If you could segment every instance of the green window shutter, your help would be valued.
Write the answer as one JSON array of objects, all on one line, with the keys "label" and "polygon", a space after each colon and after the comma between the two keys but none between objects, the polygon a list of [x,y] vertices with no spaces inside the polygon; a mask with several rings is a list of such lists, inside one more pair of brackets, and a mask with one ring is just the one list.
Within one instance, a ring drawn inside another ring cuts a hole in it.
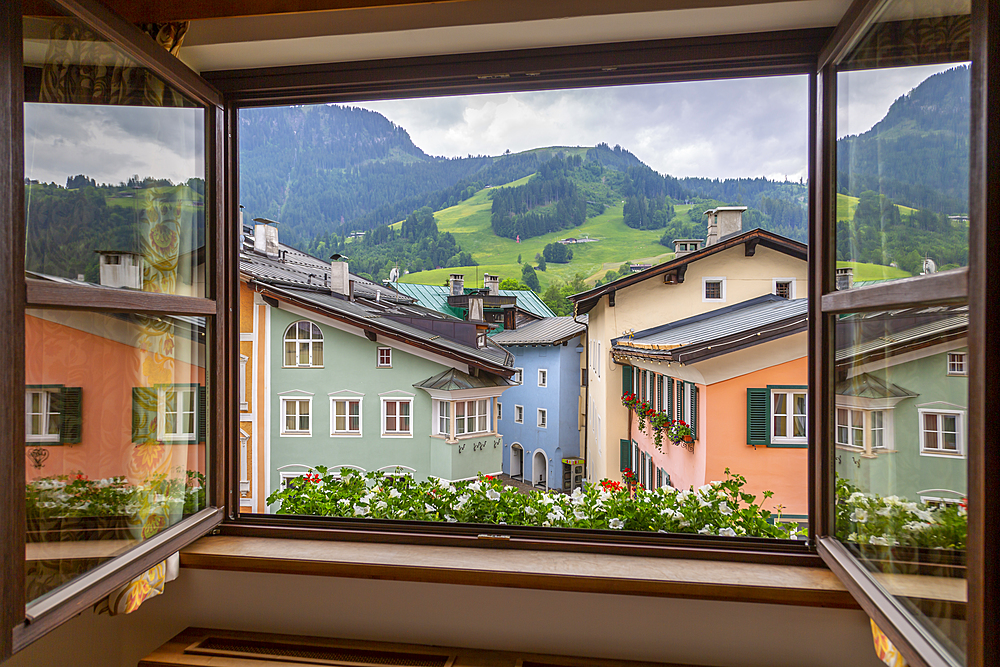
[{"label": "green window shutter", "polygon": [[207,405],[208,399],[206,387],[199,385],[197,395],[197,432],[196,437],[198,443],[205,443],[207,438],[207,415],[208,407]]},{"label": "green window shutter", "polygon": [[147,387],[135,387],[132,391],[132,442],[137,443],[155,442],[157,438],[157,392],[155,388]]},{"label": "green window shutter", "polygon": [[622,368],[622,395],[624,395],[632,392],[632,375],[633,371],[632,366],[624,365]]},{"label": "green window shutter", "polygon": [[767,446],[770,440],[769,427],[769,411],[768,388],[747,388],[747,444],[755,446]]},{"label": "green window shutter", "polygon": [[689,392],[690,398],[690,409],[691,423],[690,425],[692,437],[696,439],[697,437],[698,411],[698,387],[693,383],[691,383]]},{"label": "green window shutter", "polygon": [[666,384],[667,388],[666,393],[666,401],[667,415],[670,420],[674,419],[673,398],[673,392],[674,382],[672,378],[666,376]]},{"label": "green window shutter", "polygon": [[[58,396],[61,401],[61,406],[59,410],[61,414],[60,433],[60,443],[65,444],[80,444],[82,436],[82,387],[64,387]],[[54,394],[53,399],[57,398]]]},{"label": "green window shutter", "polygon": [[631,453],[632,451],[631,441],[623,438],[620,442],[620,470],[632,469]]},{"label": "green window shutter", "polygon": [[663,408],[663,393],[664,379],[662,375],[656,374],[656,391],[657,409],[662,412]]},{"label": "green window shutter", "polygon": [[684,394],[686,383],[682,381],[678,381],[676,384],[676,414],[675,419],[682,420],[683,422],[684,412]]}]

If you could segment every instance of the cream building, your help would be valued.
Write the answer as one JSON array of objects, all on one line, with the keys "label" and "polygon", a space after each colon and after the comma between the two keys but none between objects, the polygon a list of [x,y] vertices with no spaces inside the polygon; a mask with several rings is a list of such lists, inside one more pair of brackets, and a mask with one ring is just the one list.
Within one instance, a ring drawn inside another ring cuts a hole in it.
[{"label": "cream building", "polygon": [[[577,315],[588,314],[588,390],[586,429],[587,475],[589,480],[620,479],[619,441],[628,435],[628,412],[622,405],[623,373],[611,356],[612,339],[742,302],[765,294],[776,294],[791,299],[808,296],[807,245],[761,229],[741,231],[741,216],[746,207],[721,207],[708,212],[708,245],[667,262],[572,297]],[[669,370],[673,377],[698,384],[705,383],[696,373],[675,366]],[[698,406],[698,413],[707,417],[703,404]]]}]

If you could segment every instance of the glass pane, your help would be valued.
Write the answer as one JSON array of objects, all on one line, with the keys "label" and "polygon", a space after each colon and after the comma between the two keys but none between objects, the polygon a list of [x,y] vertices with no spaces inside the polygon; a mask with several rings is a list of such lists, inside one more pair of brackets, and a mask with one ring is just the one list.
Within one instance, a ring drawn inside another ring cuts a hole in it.
[{"label": "glass pane", "polygon": [[320,340],[312,343],[312,365],[317,366],[323,366],[323,344]]},{"label": "glass pane", "polygon": [[968,213],[970,97],[969,40],[969,0],[932,0],[920,3],[898,0],[891,2],[879,20],[841,66],[838,74],[837,211],[836,241],[838,289],[962,267],[968,264]]},{"label": "glass pane", "polygon": [[[192,406],[193,391],[178,392],[174,386],[206,385],[206,349],[203,341],[211,337],[202,318],[145,317],[127,314],[112,315],[31,308],[25,314],[25,370],[27,384],[42,387],[62,409],[47,416],[56,423],[53,442],[26,441],[26,501],[27,505],[26,588],[29,603],[205,507],[206,445],[168,438],[178,425],[176,410],[162,421],[168,396]],[[194,414],[189,412],[180,421],[190,434],[194,432]]]},{"label": "glass pane", "polygon": [[[152,292],[205,296],[205,111],[130,58],[125,52],[88,29],[79,20],[63,16],[25,17],[23,23],[25,86],[24,124],[25,139],[26,270],[31,277],[56,278]],[[168,47],[177,48],[177,38],[164,32],[150,33]]]},{"label": "glass pane", "polygon": [[[876,580],[922,623],[927,632],[959,656],[964,652],[966,591],[965,566],[967,467],[964,436],[968,393],[967,377],[947,374],[948,353],[967,351],[968,308],[963,306],[925,308],[920,306],[890,312],[862,313],[839,316],[836,321],[836,403],[839,411],[850,404],[854,442],[862,451],[838,446],[835,458],[837,535],[872,572]],[[868,443],[863,437],[866,417],[874,434]]]}]

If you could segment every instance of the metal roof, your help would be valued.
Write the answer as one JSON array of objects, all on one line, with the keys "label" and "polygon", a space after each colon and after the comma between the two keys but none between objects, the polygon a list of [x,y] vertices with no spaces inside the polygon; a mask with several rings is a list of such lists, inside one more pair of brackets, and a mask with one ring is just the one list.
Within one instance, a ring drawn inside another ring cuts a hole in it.
[{"label": "metal roof", "polygon": [[527,323],[513,330],[503,330],[493,335],[492,339],[496,342],[507,346],[559,344],[583,333],[587,327],[582,323],[574,321],[572,317],[549,317]]},{"label": "metal roof", "polygon": [[905,398],[919,395],[890,382],[885,381],[868,373],[861,374],[847,379],[837,384],[834,392],[840,395],[871,399]]},{"label": "metal roof", "polygon": [[489,375],[476,377],[456,369],[447,369],[441,373],[413,385],[415,388],[434,389],[448,391],[462,390],[466,389],[511,386],[510,382],[498,376]]},{"label": "metal roof", "polygon": [[770,339],[765,335],[771,327],[778,326],[801,325],[802,330],[806,327],[808,300],[804,298],[792,300],[769,294],[737,304],[665,325],[617,338],[612,341],[614,350],[623,352],[634,350],[656,353],[704,344],[742,334],[754,334],[753,338],[747,338],[747,345]]},{"label": "metal roof", "polygon": [[311,304],[329,315],[345,317],[363,327],[366,323],[373,328],[389,330],[409,339],[417,340],[440,349],[442,353],[454,352],[493,365],[504,367],[513,367],[513,355],[501,346],[488,340],[485,349],[467,345],[432,330],[425,330],[393,318],[410,318],[429,323],[436,322],[465,324],[456,319],[413,304],[395,304],[384,301],[377,303],[369,299],[351,301],[342,296],[320,291],[283,286],[275,286],[270,292],[276,296],[288,295],[300,303]]},{"label": "metal roof", "polygon": [[957,335],[968,328],[968,314],[964,314],[939,320],[887,335],[871,338],[858,344],[838,349],[836,353],[836,362],[843,362],[857,356],[864,356],[874,353],[885,352],[930,338],[950,336]]},{"label": "metal roof", "polygon": [[[397,282],[390,285],[401,293],[417,299],[421,305],[450,315],[461,316],[463,313],[462,309],[455,308],[448,305],[449,288],[441,285],[429,285]],[[517,297],[517,308],[543,318],[555,317],[555,313],[533,292],[529,290],[502,290],[498,291],[501,296],[512,296]]]}]

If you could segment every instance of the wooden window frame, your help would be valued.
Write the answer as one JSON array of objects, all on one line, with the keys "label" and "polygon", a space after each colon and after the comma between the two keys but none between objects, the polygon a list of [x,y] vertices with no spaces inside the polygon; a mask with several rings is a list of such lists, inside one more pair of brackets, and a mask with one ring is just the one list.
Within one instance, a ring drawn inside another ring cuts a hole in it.
[{"label": "wooden window frame", "polygon": [[809,517],[811,539],[824,562],[843,581],[863,609],[885,633],[912,667],[944,667],[956,664],[943,647],[929,637],[916,620],[876,582],[866,567],[837,539],[833,501],[835,433],[834,319],[837,314],[908,306],[967,302],[970,311],[968,352],[969,402],[965,421],[968,491],[966,665],[973,667],[1000,664],[1000,613],[995,602],[1000,594],[1000,562],[995,558],[1000,542],[995,526],[1000,520],[1000,496],[988,490],[989,481],[1000,474],[1000,434],[988,426],[988,410],[1000,397],[1000,388],[994,380],[1000,373],[1000,283],[990,262],[1000,256],[1000,241],[995,233],[1000,223],[1000,6],[986,0],[971,0],[971,106],[969,220],[969,268],[837,292],[835,283],[837,67],[879,17],[889,0],[855,0],[821,51],[812,83],[815,119],[811,128],[809,286],[809,441],[823,445],[810,448],[811,483]]},{"label": "wooden window frame", "polygon": [[[229,311],[237,300],[238,279],[233,226],[227,217],[236,193],[227,188],[225,151],[227,119],[220,92],[170,54],[144,32],[94,0],[50,0],[55,7],[85,23],[90,30],[119,47],[140,66],[148,68],[165,83],[205,108],[206,247],[214,261],[206,263],[207,295],[203,298],[120,290],[111,290],[26,279],[23,252],[0,253],[0,274],[8,286],[0,297],[0,395],[0,450],[6,455],[0,468],[0,486],[3,490],[0,518],[0,662],[214,528],[224,519],[228,494],[238,487],[238,466],[226,467],[232,455],[221,443],[238,443],[238,395],[236,383],[228,379],[238,374],[238,324]],[[209,386],[209,443],[207,463],[208,507],[25,606],[24,459],[25,334],[24,319],[27,307],[98,312],[126,312],[147,315],[203,315],[211,321],[206,374]],[[24,85],[21,2],[0,6],[0,152],[3,156],[0,184],[2,242],[7,249],[25,247],[24,200]]]}]

